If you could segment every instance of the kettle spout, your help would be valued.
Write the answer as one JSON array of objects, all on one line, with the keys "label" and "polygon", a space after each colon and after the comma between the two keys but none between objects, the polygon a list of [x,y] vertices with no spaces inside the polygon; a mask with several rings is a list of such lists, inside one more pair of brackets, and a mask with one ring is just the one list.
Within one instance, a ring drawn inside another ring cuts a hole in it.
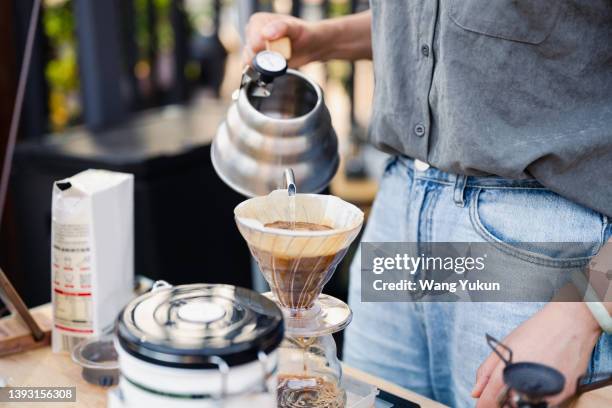
[{"label": "kettle spout", "polygon": [[295,182],[295,178],[293,170],[291,168],[287,168],[284,170],[283,181],[283,189],[287,189],[289,197],[290,196],[294,196],[296,194],[297,190]]}]

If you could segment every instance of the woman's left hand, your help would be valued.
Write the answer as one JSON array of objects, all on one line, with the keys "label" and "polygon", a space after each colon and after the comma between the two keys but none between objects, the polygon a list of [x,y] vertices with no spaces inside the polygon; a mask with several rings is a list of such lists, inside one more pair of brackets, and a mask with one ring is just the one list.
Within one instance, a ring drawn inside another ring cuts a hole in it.
[{"label": "woman's left hand", "polygon": [[[513,351],[513,362],[526,361],[541,363],[556,368],[565,376],[566,382],[562,393],[550,400],[550,404],[557,404],[574,393],[579,376],[585,373],[594,348],[601,332],[600,327],[584,303],[560,303],[548,304],[541,310],[510,333],[502,342]],[[473,398],[478,398],[477,407],[496,407],[498,397],[502,391],[504,386],[502,375],[504,364],[495,353],[491,353],[478,369],[475,386],[472,392]]]}]

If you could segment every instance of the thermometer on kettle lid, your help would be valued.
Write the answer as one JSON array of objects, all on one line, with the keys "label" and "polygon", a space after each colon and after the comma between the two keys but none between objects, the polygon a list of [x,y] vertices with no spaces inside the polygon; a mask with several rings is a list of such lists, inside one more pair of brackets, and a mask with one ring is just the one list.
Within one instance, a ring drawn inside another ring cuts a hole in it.
[{"label": "thermometer on kettle lid", "polygon": [[253,68],[259,75],[259,79],[266,84],[272,82],[275,78],[285,74],[287,70],[287,61],[281,54],[275,51],[265,50],[258,53],[253,59],[252,64]]},{"label": "thermometer on kettle lid", "polygon": [[253,59],[251,65],[246,67],[243,76],[241,83],[241,88],[252,82],[256,85],[251,91],[252,95],[261,97],[265,97],[269,96],[271,91],[270,86],[274,79],[285,74],[288,67],[287,61],[291,56],[290,42],[288,38],[284,38],[271,42],[266,42],[266,49],[256,54]]}]

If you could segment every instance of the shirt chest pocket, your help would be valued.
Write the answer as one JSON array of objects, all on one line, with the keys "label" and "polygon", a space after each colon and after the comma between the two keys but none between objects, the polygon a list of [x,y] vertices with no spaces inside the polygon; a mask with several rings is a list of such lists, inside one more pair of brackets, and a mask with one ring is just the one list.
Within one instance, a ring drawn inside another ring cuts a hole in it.
[{"label": "shirt chest pocket", "polygon": [[451,0],[449,14],[452,21],[463,29],[473,32],[497,38],[531,44],[540,44],[547,38],[553,29],[560,13],[562,1],[558,0]]}]

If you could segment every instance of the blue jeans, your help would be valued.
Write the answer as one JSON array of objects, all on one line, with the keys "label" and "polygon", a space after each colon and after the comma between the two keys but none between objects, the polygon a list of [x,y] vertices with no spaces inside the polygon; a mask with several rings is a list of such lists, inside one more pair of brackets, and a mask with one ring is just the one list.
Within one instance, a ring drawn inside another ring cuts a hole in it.
[{"label": "blue jeans", "polygon": [[[573,242],[590,243],[580,249],[585,253],[559,254],[540,253],[537,247],[525,258],[523,249],[521,259],[528,264],[552,257],[561,265],[571,258],[595,255],[612,233],[612,226],[605,216],[569,201],[545,188],[534,180],[510,180],[493,177],[468,177],[449,174],[433,168],[421,171],[414,168],[412,160],[397,156],[388,164],[362,240],[366,242],[502,242],[510,244],[524,242]],[[349,302],[354,314],[353,320],[346,330],[344,358],[348,364],[382,377],[423,395],[453,407],[471,407],[475,402],[469,395],[475,382],[476,370],[491,351],[485,341],[485,332],[501,340],[516,327],[543,307],[544,303],[361,303],[360,253],[357,253],[351,267]],[[602,335],[593,353],[589,372],[612,371],[612,335]]]}]

